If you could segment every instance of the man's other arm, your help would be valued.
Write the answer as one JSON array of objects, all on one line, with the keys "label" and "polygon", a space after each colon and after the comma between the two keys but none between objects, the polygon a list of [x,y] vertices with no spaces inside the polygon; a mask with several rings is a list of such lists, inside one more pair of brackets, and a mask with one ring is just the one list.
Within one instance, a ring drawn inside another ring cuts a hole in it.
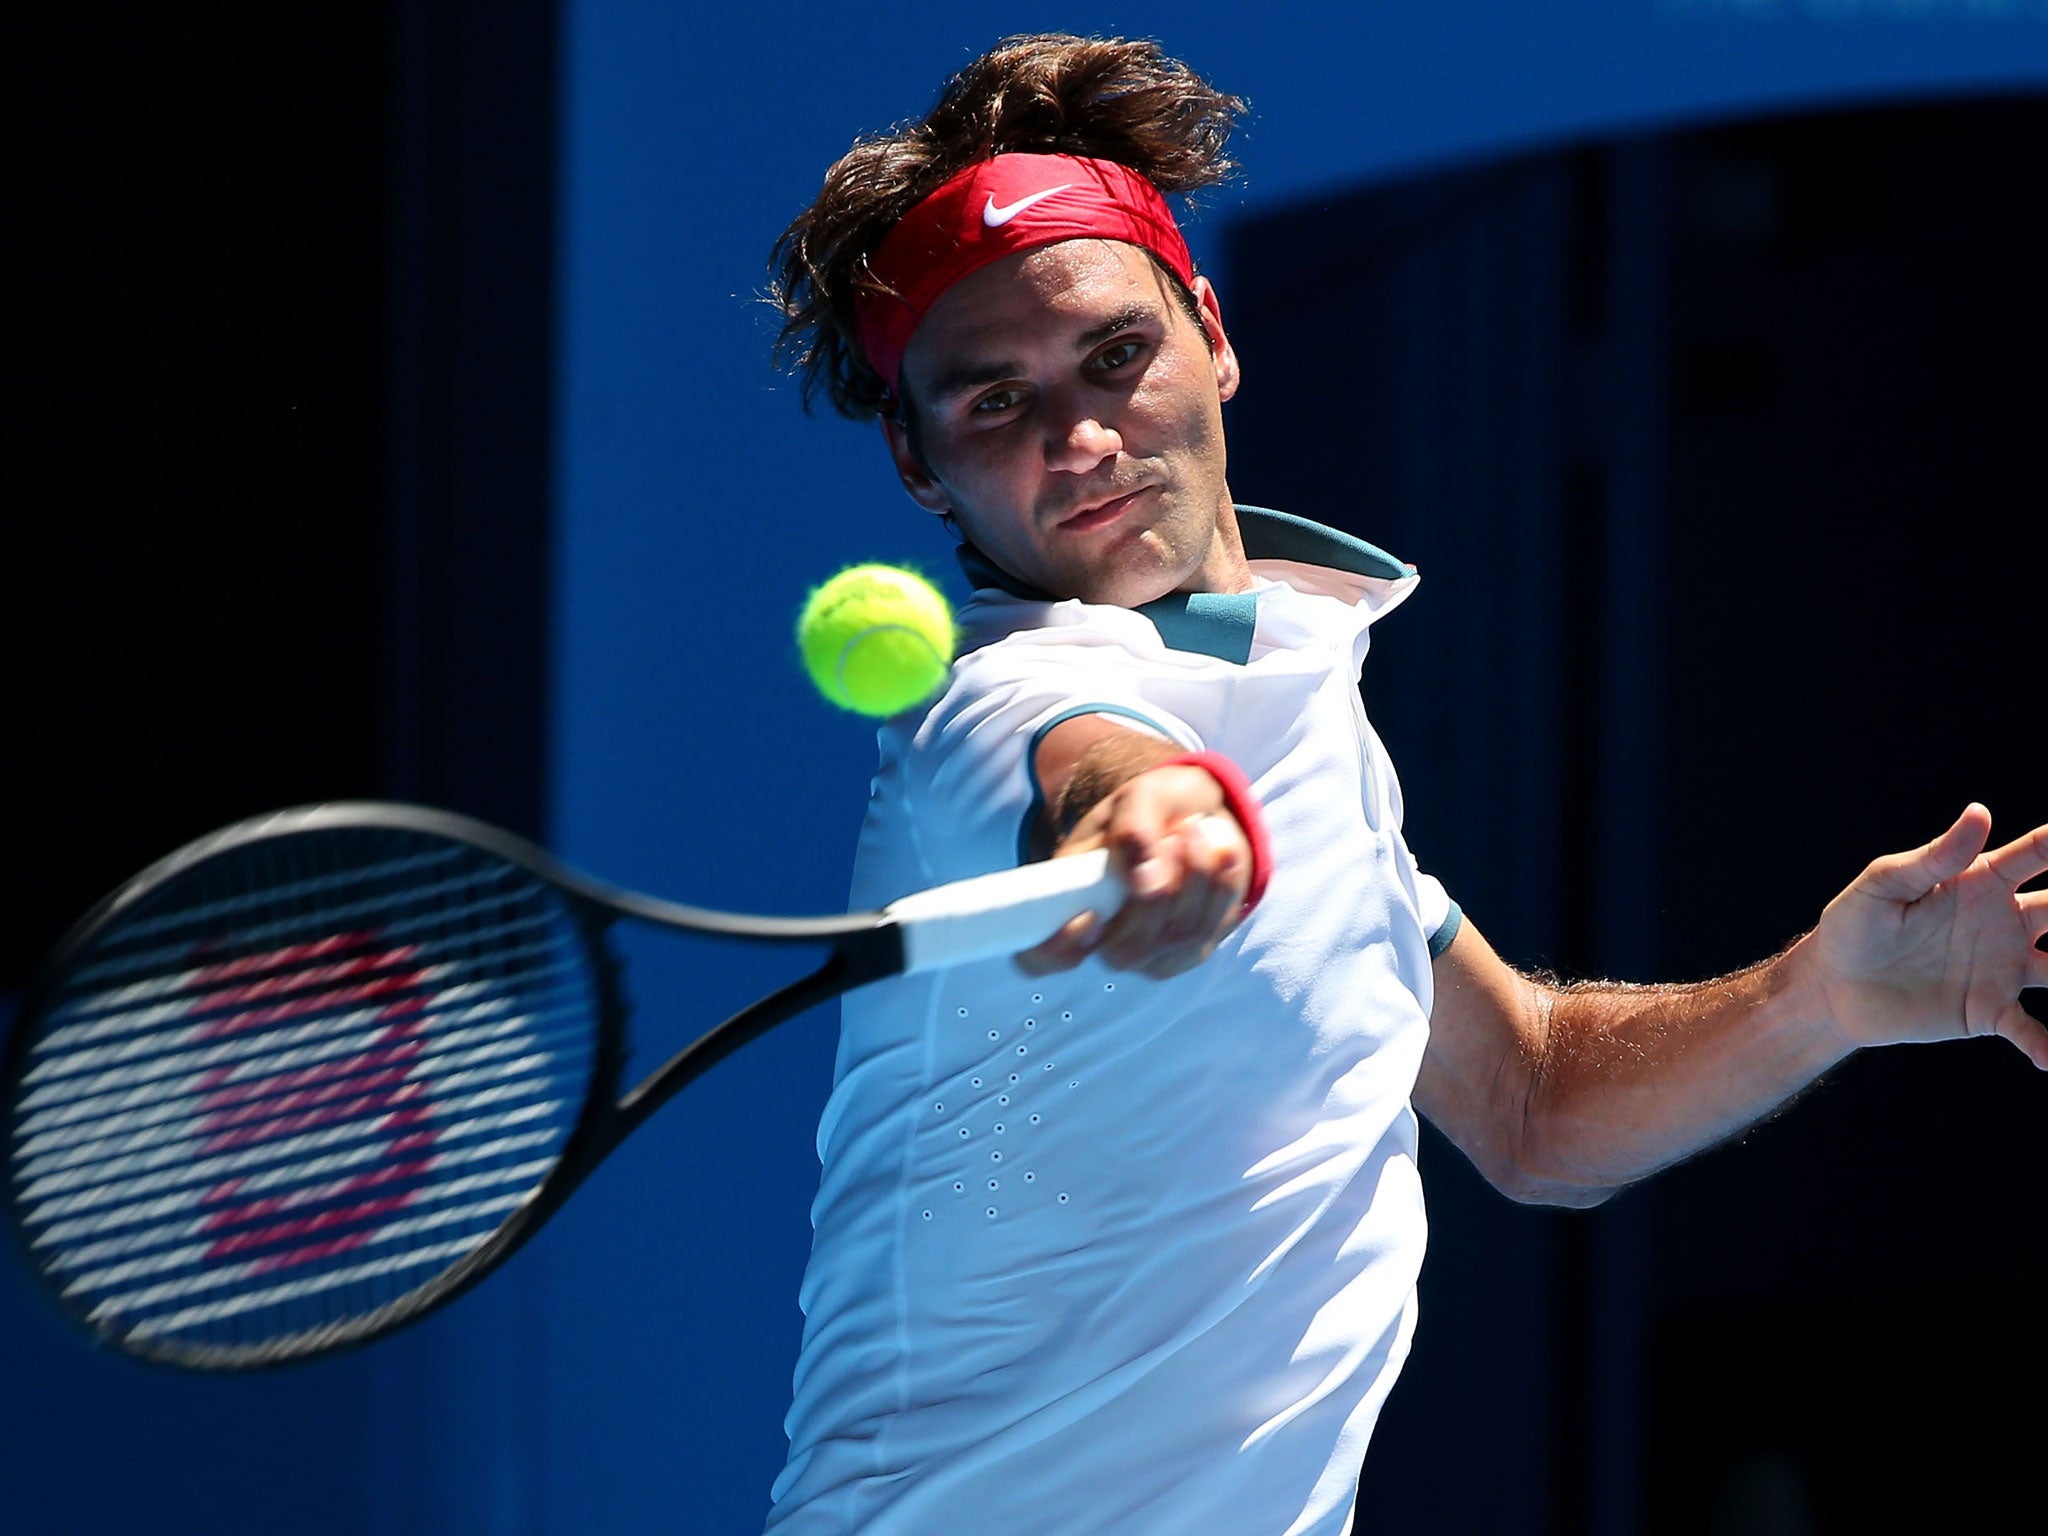
[{"label": "man's other arm", "polygon": [[1619,1188],[1741,1131],[1783,1103],[1857,1048],[1894,1043],[1998,1034],[2048,1070],[2048,1031],[2019,1006],[2021,989],[2048,985],[2048,958],[2036,946],[2048,924],[2048,892],[2019,889],[2048,868],[2048,827],[1987,853],[1990,813],[1973,804],[1946,833],[1919,849],[1877,859],[1827,907],[1816,929],[1771,960],[1715,981],[1686,986],[1550,985],[1512,971],[1468,921],[1436,963],[1431,1036],[1414,1102],[1502,1192],[1529,1202],[1594,1205]]}]

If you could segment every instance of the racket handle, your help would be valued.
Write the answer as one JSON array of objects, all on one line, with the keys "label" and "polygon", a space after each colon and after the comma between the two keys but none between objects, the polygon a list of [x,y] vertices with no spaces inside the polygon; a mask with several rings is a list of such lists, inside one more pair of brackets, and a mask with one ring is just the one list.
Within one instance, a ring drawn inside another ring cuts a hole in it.
[{"label": "racket handle", "polygon": [[1110,866],[1107,849],[1049,860],[944,885],[902,898],[884,910],[900,929],[907,974],[1013,953],[1035,946],[1076,916],[1092,910],[1111,916],[1123,903],[1126,888]]}]

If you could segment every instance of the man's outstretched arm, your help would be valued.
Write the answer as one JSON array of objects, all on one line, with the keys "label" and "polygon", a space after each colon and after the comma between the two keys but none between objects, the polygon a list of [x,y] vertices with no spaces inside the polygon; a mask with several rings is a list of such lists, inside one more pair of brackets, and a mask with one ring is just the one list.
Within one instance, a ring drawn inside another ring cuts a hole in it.
[{"label": "man's outstretched arm", "polygon": [[2048,958],[2035,947],[2048,926],[2048,892],[2019,889],[2048,869],[2048,826],[1988,852],[1989,812],[1973,804],[1946,833],[1918,850],[1877,859],[1828,906],[1816,928],[1777,957],[1730,976],[1690,986],[1546,985],[1508,968],[1468,923],[1436,963],[1432,1034],[1414,1101],[1502,1191],[1523,1200],[1584,1206],[1739,1131],[1779,1106],[1858,1047],[1996,1034],[2009,1040],[2040,1068],[2048,1069],[2048,1031],[2019,1006],[2023,988],[2048,986]]}]

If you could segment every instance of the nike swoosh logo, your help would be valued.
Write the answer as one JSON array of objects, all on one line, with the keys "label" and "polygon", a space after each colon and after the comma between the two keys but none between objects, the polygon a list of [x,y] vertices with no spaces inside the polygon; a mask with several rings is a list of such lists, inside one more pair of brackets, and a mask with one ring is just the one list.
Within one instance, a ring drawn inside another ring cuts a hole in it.
[{"label": "nike swoosh logo", "polygon": [[998,207],[991,193],[988,197],[983,213],[983,221],[986,227],[995,228],[1005,225],[1026,209],[1058,193],[1069,189],[1074,184],[1064,184],[1028,195],[1004,207]]}]

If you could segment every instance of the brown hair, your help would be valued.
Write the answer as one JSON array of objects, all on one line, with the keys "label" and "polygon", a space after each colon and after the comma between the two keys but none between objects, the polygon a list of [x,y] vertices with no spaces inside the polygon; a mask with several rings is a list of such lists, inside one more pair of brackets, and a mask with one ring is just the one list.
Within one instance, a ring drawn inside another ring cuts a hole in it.
[{"label": "brown hair", "polygon": [[860,420],[880,414],[887,391],[862,354],[853,307],[856,291],[881,289],[867,263],[882,239],[906,212],[959,170],[1001,152],[1070,153],[1113,161],[1143,173],[1165,194],[1184,194],[1219,183],[1236,170],[1223,148],[1244,101],[1214,89],[1153,42],[1047,34],[1010,37],[949,79],[927,117],[860,140],[827,172],[819,197],[784,230],[771,255],[771,300],[785,316],[775,350],[775,362],[801,374],[806,407],[822,388],[840,413]]}]

